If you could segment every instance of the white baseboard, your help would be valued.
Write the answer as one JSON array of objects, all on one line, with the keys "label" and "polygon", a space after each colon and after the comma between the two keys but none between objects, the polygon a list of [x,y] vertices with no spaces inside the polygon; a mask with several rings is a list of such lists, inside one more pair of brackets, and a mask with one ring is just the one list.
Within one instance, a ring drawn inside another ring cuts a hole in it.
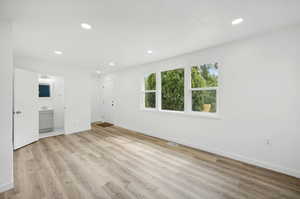
[{"label": "white baseboard", "polygon": [[95,120],[92,120],[91,123],[98,122],[103,122],[104,120],[102,117]]},{"label": "white baseboard", "polygon": [[298,178],[300,178],[300,171],[297,171],[289,168],[285,168],[275,165],[265,162],[241,156],[241,155],[234,154],[225,152],[218,150],[212,149],[208,147],[204,146],[197,147],[191,146],[192,147],[197,148],[204,151],[216,154],[222,156],[232,159],[252,165],[275,171],[281,173]]},{"label": "white baseboard", "polygon": [[16,150],[20,148],[28,145],[34,142],[38,141],[39,138],[37,137],[35,137],[29,140],[26,140],[20,143],[15,144],[14,142],[14,150]]},{"label": "white baseboard", "polygon": [[[130,129],[137,132],[140,132],[146,135],[152,136],[171,141],[176,143],[195,148],[201,150],[218,155],[242,162],[252,165],[267,169],[274,171],[291,176],[298,178],[300,178],[300,171],[294,170],[295,169],[285,168],[281,166],[275,165],[274,165],[270,163],[257,160],[245,157],[240,155],[222,151],[223,150],[213,149],[210,147],[202,145],[195,146],[176,140],[171,140],[167,138],[163,137],[159,137],[155,135],[151,135],[151,134],[144,132],[139,131],[141,130]],[[116,125],[124,128],[131,129],[126,127],[126,126],[127,125],[117,124]]]},{"label": "white baseboard", "polygon": [[63,131],[52,131],[54,132],[40,133],[39,135],[39,139],[50,137],[55,136],[62,135],[66,133]]},{"label": "white baseboard", "polygon": [[13,182],[9,183],[0,185],[0,193],[3,192],[7,191],[13,188],[14,188],[14,186]]},{"label": "white baseboard", "polygon": [[86,129],[83,129],[79,131],[75,131],[69,132],[66,131],[65,133],[66,135],[73,134],[80,133],[84,132],[89,131],[92,129],[90,128]]}]

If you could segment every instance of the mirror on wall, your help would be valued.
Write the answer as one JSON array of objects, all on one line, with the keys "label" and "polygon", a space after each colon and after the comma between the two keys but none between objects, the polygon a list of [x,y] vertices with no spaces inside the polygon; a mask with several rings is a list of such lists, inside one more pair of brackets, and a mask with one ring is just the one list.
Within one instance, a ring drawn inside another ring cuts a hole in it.
[{"label": "mirror on wall", "polygon": [[39,86],[39,98],[50,98],[51,96],[51,85],[49,84],[44,83],[40,83]]}]

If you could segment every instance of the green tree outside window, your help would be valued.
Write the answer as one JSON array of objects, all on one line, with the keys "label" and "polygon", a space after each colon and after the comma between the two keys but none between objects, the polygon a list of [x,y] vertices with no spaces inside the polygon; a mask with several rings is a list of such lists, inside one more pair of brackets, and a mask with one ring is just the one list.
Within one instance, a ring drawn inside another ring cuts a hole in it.
[{"label": "green tree outside window", "polygon": [[[218,64],[216,63],[214,64],[206,64],[199,66],[193,66],[191,69],[191,76],[192,98],[192,110],[195,111],[206,112],[210,112],[214,113],[218,110],[216,110],[217,104],[216,106],[217,100],[217,93],[216,87],[218,87]],[[204,89],[206,90],[192,90],[196,88]]]},{"label": "green tree outside window", "polygon": [[[147,108],[155,108],[156,106],[156,75],[157,74],[153,73],[146,77],[145,77],[144,81],[145,93],[145,98],[144,96],[145,102],[144,101],[146,109]],[[150,92],[147,92],[148,91]]]},{"label": "green tree outside window", "polygon": [[161,84],[162,94],[161,98],[162,106],[161,108],[164,110],[183,111],[184,111],[184,69],[177,69],[175,70],[171,70],[162,72],[161,75]]}]

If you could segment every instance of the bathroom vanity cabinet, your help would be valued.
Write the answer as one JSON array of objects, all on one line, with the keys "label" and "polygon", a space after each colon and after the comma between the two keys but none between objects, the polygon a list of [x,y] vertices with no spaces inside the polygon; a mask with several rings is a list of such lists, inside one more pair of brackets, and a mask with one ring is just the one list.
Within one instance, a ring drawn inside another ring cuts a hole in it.
[{"label": "bathroom vanity cabinet", "polygon": [[40,110],[39,113],[39,132],[42,133],[50,132],[54,130],[54,111],[52,110]]}]

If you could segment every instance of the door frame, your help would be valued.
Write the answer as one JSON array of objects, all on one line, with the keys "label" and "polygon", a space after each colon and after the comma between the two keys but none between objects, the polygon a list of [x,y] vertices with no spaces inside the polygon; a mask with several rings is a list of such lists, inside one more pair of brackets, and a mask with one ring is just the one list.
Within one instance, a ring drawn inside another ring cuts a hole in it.
[{"label": "door frame", "polygon": [[[34,73],[37,75],[37,88],[35,89],[38,89],[39,81],[38,82],[39,74],[41,73],[24,69],[16,68],[14,68],[13,77],[12,99],[13,104],[12,109],[12,145],[14,150],[15,150],[28,145],[20,146],[20,147],[15,145],[15,129],[16,131],[15,124],[16,124],[15,119],[16,105],[15,107],[16,98],[15,91],[17,90],[15,89],[16,83],[15,85],[16,77],[16,70],[21,70]],[[63,120],[64,118],[63,125],[63,133],[61,134],[66,134],[66,98],[65,100],[66,95],[65,76],[55,75],[48,75],[51,76],[58,77],[63,79],[63,93],[64,97],[63,102]],[[31,143],[39,140],[40,139],[39,135],[38,138],[37,139],[33,139]],[[38,121],[39,119],[39,114],[38,116]],[[36,97],[39,98],[39,96]],[[39,132],[37,133],[39,134]],[[39,131],[39,128],[38,129]]]},{"label": "door frame", "polygon": [[[114,115],[114,111],[116,103],[115,96],[113,95],[114,85],[114,80],[111,78],[107,78],[109,79],[104,79],[102,88],[103,90],[103,102],[104,100],[103,108],[104,112],[103,116],[103,121],[106,122],[114,124],[115,120]],[[110,89],[108,93],[107,90],[107,89]],[[109,93],[109,96],[106,94]]]}]

